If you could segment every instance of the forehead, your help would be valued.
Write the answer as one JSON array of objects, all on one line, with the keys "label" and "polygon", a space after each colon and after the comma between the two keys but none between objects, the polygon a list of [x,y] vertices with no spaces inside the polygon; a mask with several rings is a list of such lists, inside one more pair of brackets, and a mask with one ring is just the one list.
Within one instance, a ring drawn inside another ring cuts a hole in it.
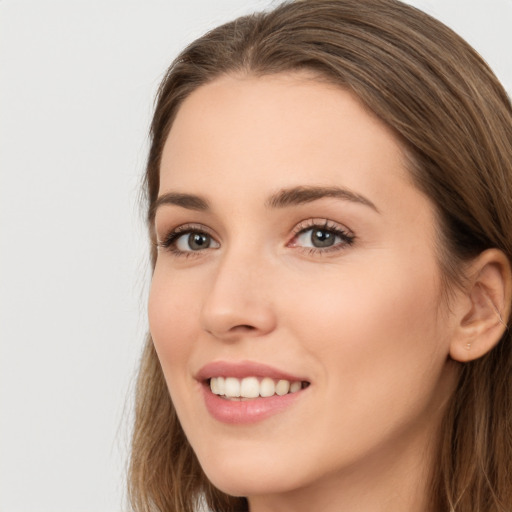
[{"label": "forehead", "polygon": [[223,192],[217,185],[229,186],[229,190],[244,189],[251,183],[255,194],[259,189],[278,188],[309,184],[324,186],[342,185],[348,188],[363,188],[367,193],[382,192],[382,179],[409,181],[401,147],[392,130],[366,109],[351,92],[304,73],[294,73],[260,77],[246,76],[225,76],[194,91],[180,107],[163,151],[161,167],[160,193],[172,190],[205,188],[209,193]]}]

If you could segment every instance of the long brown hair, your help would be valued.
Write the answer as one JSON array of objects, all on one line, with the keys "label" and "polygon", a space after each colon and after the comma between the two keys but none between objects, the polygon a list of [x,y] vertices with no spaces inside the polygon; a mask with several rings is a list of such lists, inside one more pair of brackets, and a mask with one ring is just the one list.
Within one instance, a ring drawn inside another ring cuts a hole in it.
[{"label": "long brown hair", "polygon": [[[507,94],[479,55],[449,28],[420,11],[395,0],[300,0],[280,5],[272,11],[243,17],[209,32],[186,48],[170,67],[159,89],[151,131],[151,145],[145,179],[151,237],[153,206],[159,189],[159,167],[163,146],[182,101],[197,88],[224,74],[240,73],[254,76],[300,70],[314,71],[321,77],[355,93],[369,109],[392,128],[404,145],[414,182],[435,204],[440,230],[439,259],[448,287],[462,282],[461,263],[492,247],[502,250],[512,261],[512,108]],[[437,512],[512,512],[512,338],[508,329],[499,344],[483,358],[460,366],[460,380],[443,419],[440,447],[433,468],[430,491],[431,508]],[[214,488],[205,477],[177,419],[150,336],[142,357],[136,396],[136,412],[129,479],[130,498],[135,512],[192,512],[202,500],[215,512],[247,511],[247,500],[228,496]]]}]

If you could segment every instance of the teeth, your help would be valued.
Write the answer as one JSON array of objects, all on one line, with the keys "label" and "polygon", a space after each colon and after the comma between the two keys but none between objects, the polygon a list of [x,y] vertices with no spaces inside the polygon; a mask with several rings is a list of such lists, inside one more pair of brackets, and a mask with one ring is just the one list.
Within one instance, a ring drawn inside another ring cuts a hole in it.
[{"label": "teeth", "polygon": [[211,379],[210,382],[210,388],[212,392],[213,393],[218,395],[222,393],[219,392],[218,379]]},{"label": "teeth", "polygon": [[259,396],[260,390],[258,379],[254,377],[245,378],[241,381],[240,390],[240,396],[247,398],[255,398]]},{"label": "teeth", "polygon": [[266,377],[260,380],[256,377],[248,377],[241,379],[230,377],[212,377],[210,380],[210,386],[212,393],[229,398],[245,398],[270,397],[276,394],[280,396],[290,393],[295,393],[303,388],[303,383],[300,381],[294,381],[280,380],[276,381],[268,377]]},{"label": "teeth", "polygon": [[279,380],[276,386],[276,394],[280,396],[282,396],[288,393],[290,389],[290,382],[285,380]]},{"label": "teeth", "polygon": [[225,379],[225,390],[224,392],[225,396],[234,397],[240,397],[240,394],[241,384],[239,379],[231,377],[229,377]]},{"label": "teeth", "polygon": [[260,386],[259,395],[262,397],[269,397],[274,395],[275,393],[275,384],[273,380],[273,379],[267,377],[263,379],[262,380],[259,385]]},{"label": "teeth", "polygon": [[225,393],[225,378],[223,377],[217,377],[219,378],[215,379],[216,383],[216,391],[213,391],[213,388],[212,390],[215,394],[222,395],[226,394]]},{"label": "teeth", "polygon": [[293,393],[299,391],[302,387],[302,383],[298,381],[294,381],[296,382],[292,382],[290,386],[290,393]]}]

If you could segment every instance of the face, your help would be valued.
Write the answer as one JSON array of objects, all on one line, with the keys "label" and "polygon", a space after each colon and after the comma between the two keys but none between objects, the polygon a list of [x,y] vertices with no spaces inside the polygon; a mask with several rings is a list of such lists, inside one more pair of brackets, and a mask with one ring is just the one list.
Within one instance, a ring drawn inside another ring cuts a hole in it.
[{"label": "face", "polygon": [[425,452],[451,384],[446,365],[452,328],[449,317],[441,311],[440,272],[435,250],[436,226],[431,202],[411,184],[399,143],[391,131],[370,113],[348,92],[301,74],[260,77],[224,77],[193,92],[181,106],[164,148],[155,228],[159,246],[149,303],[150,330],[180,422],[206,474],[217,487],[230,494],[252,496],[306,489],[331,479],[339,482],[360,470],[382,472],[389,460],[406,470],[425,459]]}]

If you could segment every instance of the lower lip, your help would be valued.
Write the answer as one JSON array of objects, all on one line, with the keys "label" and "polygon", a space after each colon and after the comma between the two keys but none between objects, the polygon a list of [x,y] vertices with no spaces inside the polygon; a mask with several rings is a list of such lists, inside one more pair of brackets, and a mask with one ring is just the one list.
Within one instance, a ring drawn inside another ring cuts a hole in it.
[{"label": "lower lip", "polygon": [[275,395],[271,397],[263,398],[262,397],[245,400],[229,400],[214,394],[207,385],[202,385],[206,407],[211,416],[222,423],[233,424],[246,424],[255,423],[263,420],[281,412],[289,407],[299,399],[305,391],[305,389],[292,393],[281,396]]}]

